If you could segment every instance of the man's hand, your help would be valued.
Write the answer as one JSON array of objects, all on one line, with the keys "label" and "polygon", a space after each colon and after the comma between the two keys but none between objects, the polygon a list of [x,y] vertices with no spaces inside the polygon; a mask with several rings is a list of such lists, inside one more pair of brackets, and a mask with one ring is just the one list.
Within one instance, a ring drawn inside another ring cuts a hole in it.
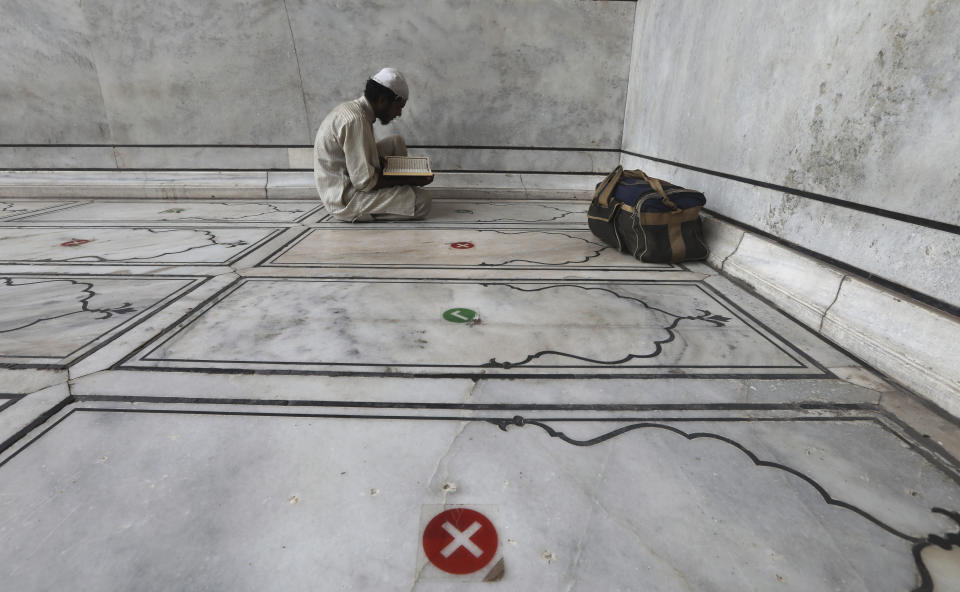
[{"label": "man's hand", "polygon": [[409,184],[417,186],[424,186],[428,185],[434,181],[434,175],[427,176],[419,176],[411,178],[412,182]]},{"label": "man's hand", "polygon": [[424,176],[419,175],[395,176],[387,176],[381,174],[374,190],[388,187],[399,186],[424,186],[432,183],[434,179],[434,175]]}]

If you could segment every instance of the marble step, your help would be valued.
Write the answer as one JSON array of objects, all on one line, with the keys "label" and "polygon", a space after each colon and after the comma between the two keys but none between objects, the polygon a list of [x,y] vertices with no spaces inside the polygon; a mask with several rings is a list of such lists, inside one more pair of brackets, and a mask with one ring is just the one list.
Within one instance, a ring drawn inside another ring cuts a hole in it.
[{"label": "marble step", "polygon": [[761,296],[808,327],[954,415],[960,417],[960,373],[954,348],[960,341],[960,319],[876,284],[855,276],[716,218],[705,216],[705,235],[711,247],[709,264],[727,276],[746,283]]},{"label": "marble step", "polygon": [[[0,171],[0,198],[59,198],[114,199],[119,198],[154,199],[313,199],[317,196],[311,171],[251,171],[245,172],[223,171],[202,172],[198,171],[9,171]],[[535,199],[584,199],[589,197],[602,174],[438,173],[429,190],[437,197]]]}]

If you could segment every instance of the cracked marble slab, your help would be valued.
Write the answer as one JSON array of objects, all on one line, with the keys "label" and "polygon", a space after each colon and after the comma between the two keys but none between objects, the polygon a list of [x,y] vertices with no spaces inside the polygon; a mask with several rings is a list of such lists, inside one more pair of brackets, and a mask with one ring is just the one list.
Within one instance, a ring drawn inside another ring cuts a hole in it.
[{"label": "cracked marble slab", "polygon": [[[0,454],[0,551],[3,580],[18,589],[127,588],[162,577],[165,587],[284,590],[316,587],[429,591],[439,584],[416,561],[423,527],[420,509],[432,506],[490,508],[505,567],[503,579],[488,585],[505,589],[615,589],[688,590],[757,588],[870,592],[941,589],[958,555],[960,487],[952,476],[902,445],[901,439],[865,421],[728,421],[556,420],[545,417],[401,417],[381,414],[350,418],[310,408],[277,412],[240,407],[136,406],[85,403],[68,406],[24,443]],[[848,468],[844,445],[852,430],[862,441],[863,464]],[[263,565],[287,565],[281,579]]]},{"label": "cracked marble slab", "polygon": [[87,226],[74,228],[29,226],[31,227],[0,227],[0,264],[81,264],[90,265],[122,263],[128,265],[184,264],[230,264],[280,233],[282,229],[246,227],[240,228],[219,227],[197,228],[169,227],[136,228],[130,227]]}]

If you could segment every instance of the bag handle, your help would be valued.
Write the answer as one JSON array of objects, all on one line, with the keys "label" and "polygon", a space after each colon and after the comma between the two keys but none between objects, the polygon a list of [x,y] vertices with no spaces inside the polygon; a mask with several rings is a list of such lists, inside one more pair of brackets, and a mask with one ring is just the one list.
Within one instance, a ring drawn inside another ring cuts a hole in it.
[{"label": "bag handle", "polygon": [[[650,177],[640,169],[628,171],[623,171],[623,174],[629,177],[640,177],[652,187],[658,194],[662,202],[668,207],[672,209],[674,213],[681,211],[681,209],[668,197],[663,188],[660,180],[655,178]],[[623,167],[617,167],[621,169]]]},{"label": "bag handle", "polygon": [[623,167],[619,165],[598,185],[594,194],[593,199],[598,201],[599,205],[604,208],[608,208],[609,198],[620,179],[623,172]]}]

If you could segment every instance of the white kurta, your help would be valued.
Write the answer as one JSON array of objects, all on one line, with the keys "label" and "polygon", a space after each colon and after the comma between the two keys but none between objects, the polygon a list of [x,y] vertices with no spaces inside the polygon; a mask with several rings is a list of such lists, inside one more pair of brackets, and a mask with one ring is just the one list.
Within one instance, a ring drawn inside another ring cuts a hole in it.
[{"label": "white kurta", "polygon": [[416,194],[412,186],[398,186],[373,190],[380,177],[380,156],[406,155],[406,148],[400,136],[393,136],[377,143],[373,134],[374,111],[365,96],[339,105],[322,121],[316,136],[314,150],[314,163],[315,183],[321,199],[329,213],[342,220],[370,220],[373,214],[390,214],[400,216],[414,216]]}]

